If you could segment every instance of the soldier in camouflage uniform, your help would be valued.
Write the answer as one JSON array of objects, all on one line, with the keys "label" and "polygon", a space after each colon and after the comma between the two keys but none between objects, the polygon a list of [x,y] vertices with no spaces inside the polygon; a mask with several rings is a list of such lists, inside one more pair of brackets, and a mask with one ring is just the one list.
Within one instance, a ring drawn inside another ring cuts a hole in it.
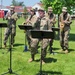
[{"label": "soldier in camouflage uniform", "polygon": [[5,17],[7,21],[8,26],[5,30],[4,37],[4,47],[6,47],[6,45],[9,35],[11,34],[12,37],[10,38],[12,39],[11,42],[12,48],[15,40],[16,30],[16,22],[18,18],[17,13],[13,10],[15,10],[15,7],[13,6],[10,7],[10,12],[7,12],[6,17]]},{"label": "soldier in camouflage uniform", "polygon": [[[48,7],[48,12],[49,24],[49,30],[52,30],[52,27],[56,27],[54,25],[56,22],[55,18],[56,20],[56,17],[54,13],[53,15],[53,11],[52,7]],[[53,53],[52,48],[53,43],[53,39],[49,39],[50,43],[49,45],[51,46],[49,46],[50,48],[49,47],[50,53]]]},{"label": "soldier in camouflage uniform", "polygon": [[[35,27],[33,26],[37,18],[36,13],[35,15],[35,10],[33,9],[30,10],[30,15],[26,21],[27,22],[22,23],[25,25],[32,25],[30,26]],[[29,30],[27,30],[26,33],[26,37],[28,42],[29,48],[30,50],[30,46],[31,38],[32,40],[31,34]]]},{"label": "soldier in camouflage uniform", "polygon": [[[38,10],[39,14],[39,16],[36,21],[34,25],[34,28],[37,30],[48,30],[48,20],[45,16],[44,8],[43,10],[42,8]],[[31,58],[29,59],[29,63],[30,62],[34,61],[35,53],[36,55],[37,48],[39,41],[39,39],[32,39],[31,44]],[[46,50],[49,42],[48,39],[43,39],[42,41],[41,39],[42,48],[41,46],[42,50],[42,63],[45,63],[44,60],[46,56]],[[36,35],[37,35],[37,34],[36,33]]]},{"label": "soldier in camouflage uniform", "polygon": [[62,49],[65,53],[68,53],[68,41],[70,29],[71,20],[71,16],[70,15],[67,11],[67,7],[63,7],[62,10],[62,12],[59,17],[60,29],[60,45]]}]

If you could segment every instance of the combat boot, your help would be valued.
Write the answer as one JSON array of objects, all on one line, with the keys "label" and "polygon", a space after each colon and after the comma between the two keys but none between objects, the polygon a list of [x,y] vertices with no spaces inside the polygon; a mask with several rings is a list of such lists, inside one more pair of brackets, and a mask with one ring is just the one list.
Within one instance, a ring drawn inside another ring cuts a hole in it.
[{"label": "combat boot", "polygon": [[6,48],[7,47],[6,43],[4,43],[4,47],[2,48]]},{"label": "combat boot", "polygon": [[64,53],[65,50],[64,47],[61,47],[61,48],[60,52],[63,53]]},{"label": "combat boot", "polygon": [[50,49],[50,54],[52,54],[53,53],[52,48],[51,46],[50,48],[49,51]]},{"label": "combat boot", "polygon": [[42,60],[41,58],[42,64],[45,64],[45,59],[42,55]]},{"label": "combat boot", "polygon": [[13,44],[11,46],[13,49]]},{"label": "combat boot", "polygon": [[68,52],[67,48],[65,51],[65,54],[69,53]]},{"label": "combat boot", "polygon": [[45,62],[46,61],[42,60],[42,64],[45,64]]},{"label": "combat boot", "polygon": [[31,57],[28,62],[30,62],[34,61],[34,54],[32,54]]}]

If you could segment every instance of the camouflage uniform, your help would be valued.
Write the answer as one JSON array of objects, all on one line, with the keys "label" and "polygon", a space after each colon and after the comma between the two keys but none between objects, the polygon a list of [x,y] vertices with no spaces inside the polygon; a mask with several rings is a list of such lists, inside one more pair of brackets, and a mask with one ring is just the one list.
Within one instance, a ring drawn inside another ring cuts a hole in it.
[{"label": "camouflage uniform", "polygon": [[[60,27],[60,45],[63,50],[65,50],[66,54],[68,51],[68,41],[70,29],[71,19],[71,17],[69,13],[67,13],[67,8],[65,7],[63,7],[62,12],[65,12],[65,14],[61,13],[59,17]],[[62,22],[64,24],[64,28],[62,30],[61,26]]]},{"label": "camouflage uniform", "polygon": [[[46,51],[48,44],[49,40],[48,42],[48,39],[42,39],[44,40],[37,39],[32,39],[31,44],[31,56],[32,60],[34,60],[34,56],[36,53],[39,41],[40,40],[42,45],[41,47],[42,49],[42,59],[43,61],[46,55]],[[37,18],[37,20],[34,25],[34,29],[39,30],[48,30],[48,19],[44,16],[41,18]],[[41,11],[43,9],[38,10]],[[43,12],[44,12],[44,11],[43,10]],[[37,34],[36,33],[36,35],[37,35]]]},{"label": "camouflage uniform", "polygon": [[[11,6],[10,12],[7,12],[6,17],[5,17],[7,20],[8,27],[5,29],[4,38],[4,44],[6,47],[6,43],[9,36],[11,34],[12,37],[10,38],[12,39],[11,42],[12,46],[15,40],[14,39],[14,38],[16,34],[16,20],[18,19],[17,15],[18,14],[13,11],[14,10],[14,6]],[[12,11],[12,12],[11,13],[11,11]]]},{"label": "camouflage uniform", "polygon": [[[32,25],[30,26],[35,27],[33,26],[37,18],[37,15],[36,17],[34,9],[31,9],[31,13],[32,12],[35,14],[31,14],[28,18],[25,23],[25,25]],[[31,34],[29,30],[27,30],[26,33],[26,37],[28,42],[29,48],[30,50],[30,46],[31,38],[32,40]]]},{"label": "camouflage uniform", "polygon": [[[52,7],[48,7],[48,12],[49,24],[49,30],[52,30],[52,26],[53,28],[55,23],[56,23],[55,19],[56,19],[55,13],[54,15],[53,12]],[[51,54],[52,52],[53,39],[49,39],[50,43],[50,48],[49,49]],[[55,33],[55,32],[54,31],[54,33]]]}]

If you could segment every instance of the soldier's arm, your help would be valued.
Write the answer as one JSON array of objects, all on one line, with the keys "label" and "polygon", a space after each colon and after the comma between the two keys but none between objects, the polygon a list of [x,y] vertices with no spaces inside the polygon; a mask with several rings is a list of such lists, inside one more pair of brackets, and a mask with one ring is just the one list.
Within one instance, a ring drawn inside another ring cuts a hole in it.
[{"label": "soldier's arm", "polygon": [[69,17],[68,24],[71,24],[72,22],[70,14]]},{"label": "soldier's arm", "polygon": [[14,18],[15,21],[17,21],[18,17],[18,15],[19,14],[15,13]]},{"label": "soldier's arm", "polygon": [[60,27],[62,20],[61,22],[62,18],[61,20],[62,16],[61,18],[62,14],[60,14],[59,17],[59,27]]},{"label": "soldier's arm", "polygon": [[56,22],[56,15],[54,14],[53,20],[53,24],[57,23]]},{"label": "soldier's arm", "polygon": [[59,22],[61,22],[61,15],[59,15]]},{"label": "soldier's arm", "polygon": [[68,18],[65,22],[65,24],[70,25],[72,23],[70,14],[68,14],[68,17],[66,18]]},{"label": "soldier's arm", "polygon": [[35,16],[34,17],[32,24],[33,27],[37,27],[36,26],[39,21],[38,22],[38,18],[39,17]]},{"label": "soldier's arm", "polygon": [[51,20],[47,19],[47,30],[52,30],[50,23],[50,21]]},{"label": "soldier's arm", "polygon": [[21,24],[26,25],[28,23],[30,23],[30,19],[29,21],[30,17],[29,15],[28,18]]},{"label": "soldier's arm", "polygon": [[6,20],[10,19],[10,17],[11,17],[9,12],[8,11],[5,17]]},{"label": "soldier's arm", "polygon": [[55,24],[56,22],[56,17],[54,13],[54,16],[51,20],[50,18],[50,23],[51,23]]}]

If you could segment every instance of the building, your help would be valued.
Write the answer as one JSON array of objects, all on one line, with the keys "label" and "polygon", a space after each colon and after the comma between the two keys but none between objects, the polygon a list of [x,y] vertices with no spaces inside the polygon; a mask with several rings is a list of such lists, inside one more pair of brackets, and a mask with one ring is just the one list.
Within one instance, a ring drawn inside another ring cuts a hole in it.
[{"label": "building", "polygon": [[[21,6],[15,6],[15,12],[19,13],[23,12],[24,8]],[[6,6],[6,8],[10,10],[10,6]]]},{"label": "building", "polygon": [[37,3],[31,7],[34,9],[37,9],[35,8],[39,9],[43,7],[43,4],[41,3]]}]

